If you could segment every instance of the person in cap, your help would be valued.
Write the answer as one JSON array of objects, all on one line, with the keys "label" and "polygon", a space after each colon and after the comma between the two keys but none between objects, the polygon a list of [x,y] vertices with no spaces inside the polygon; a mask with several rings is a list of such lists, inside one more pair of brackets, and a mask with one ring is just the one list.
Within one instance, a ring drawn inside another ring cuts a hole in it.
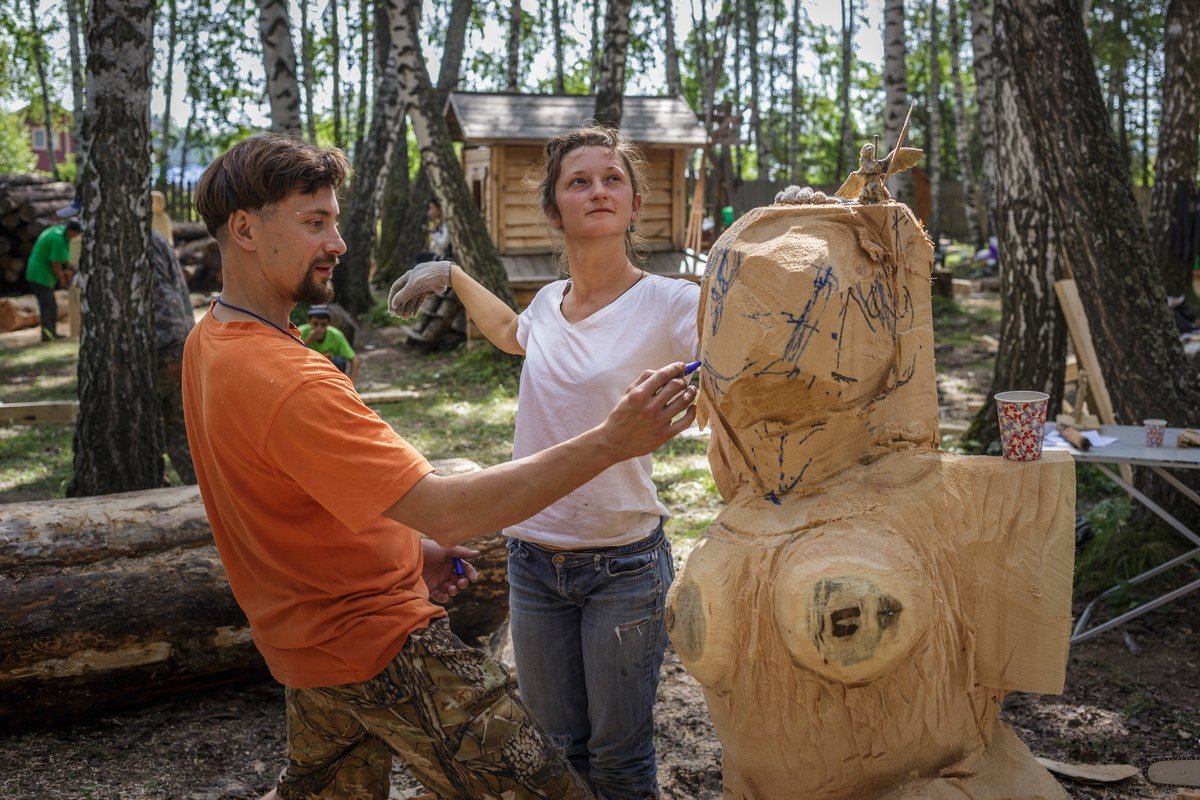
[{"label": "person in cap", "polygon": [[314,350],[329,358],[338,369],[349,377],[352,383],[356,383],[359,365],[356,353],[342,331],[331,323],[332,316],[328,307],[323,305],[314,305],[309,308],[307,324],[299,326],[300,334],[305,344]]},{"label": "person in cap", "polygon": [[54,292],[57,287],[65,288],[70,282],[70,242],[81,235],[82,228],[78,220],[71,221],[50,226],[39,235],[29,255],[26,267],[25,277],[37,299],[42,341],[50,341],[57,338],[56,328],[58,315],[58,307]]}]

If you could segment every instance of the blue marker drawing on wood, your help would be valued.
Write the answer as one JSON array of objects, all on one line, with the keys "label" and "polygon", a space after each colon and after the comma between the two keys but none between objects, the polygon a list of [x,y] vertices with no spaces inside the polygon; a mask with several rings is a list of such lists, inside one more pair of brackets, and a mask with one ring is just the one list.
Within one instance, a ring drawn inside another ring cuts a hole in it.
[{"label": "blue marker drawing on wood", "polygon": [[724,302],[731,287],[740,272],[743,261],[743,254],[737,251],[731,252],[726,248],[720,248],[710,253],[706,273],[706,280],[711,279],[710,296],[713,308],[711,324],[711,334],[715,335],[722,320]]}]

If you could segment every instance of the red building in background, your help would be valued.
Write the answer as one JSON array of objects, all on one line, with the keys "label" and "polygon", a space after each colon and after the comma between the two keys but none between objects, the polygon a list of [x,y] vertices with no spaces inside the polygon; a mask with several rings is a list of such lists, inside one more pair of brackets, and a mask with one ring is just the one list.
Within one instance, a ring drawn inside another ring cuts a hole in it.
[{"label": "red building in background", "polygon": [[51,170],[48,144],[53,145],[54,159],[57,164],[65,164],[68,155],[76,152],[76,144],[72,133],[72,114],[58,106],[54,108],[53,130],[48,143],[44,125],[44,116],[39,114],[37,118],[31,117],[32,106],[27,106],[21,113],[29,136],[32,149],[38,159],[35,169],[46,172]]}]

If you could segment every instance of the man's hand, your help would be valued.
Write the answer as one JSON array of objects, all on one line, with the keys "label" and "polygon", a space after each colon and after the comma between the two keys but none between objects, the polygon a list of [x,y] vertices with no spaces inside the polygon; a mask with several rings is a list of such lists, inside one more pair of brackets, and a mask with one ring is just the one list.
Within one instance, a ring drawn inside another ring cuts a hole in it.
[{"label": "man's hand", "polygon": [[432,295],[441,293],[450,287],[452,261],[436,261],[418,264],[394,282],[389,292],[388,306],[392,313],[401,318],[410,318],[416,315],[425,299]]},{"label": "man's hand", "polygon": [[470,583],[478,582],[478,573],[468,561],[461,561],[465,575],[459,576],[453,571],[453,558],[465,559],[479,556],[479,551],[459,546],[443,548],[431,539],[421,539],[423,554],[423,578],[430,592],[430,598],[436,602],[443,603],[467,588]]},{"label": "man's hand", "polygon": [[618,461],[649,453],[691,425],[695,417],[696,409],[693,403],[698,390],[696,386],[688,384],[688,378],[684,375],[686,364],[679,362],[656,370],[647,370],[626,390],[624,396],[600,427],[604,441],[612,447]]}]

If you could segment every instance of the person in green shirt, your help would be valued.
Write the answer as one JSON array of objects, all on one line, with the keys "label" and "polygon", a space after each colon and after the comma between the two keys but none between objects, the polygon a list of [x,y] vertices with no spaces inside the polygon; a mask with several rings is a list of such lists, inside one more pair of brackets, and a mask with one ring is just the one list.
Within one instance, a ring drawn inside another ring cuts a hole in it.
[{"label": "person in green shirt", "polygon": [[359,365],[355,352],[342,332],[331,324],[331,313],[327,307],[321,305],[311,306],[308,312],[308,323],[299,327],[304,344],[329,358],[338,369],[347,374],[354,384],[356,380]]},{"label": "person in green shirt", "polygon": [[69,283],[70,242],[81,235],[81,225],[77,220],[63,224],[52,225],[39,235],[28,257],[25,276],[38,302],[42,341],[50,341],[57,338],[56,329],[58,311],[54,291],[60,285],[64,287]]}]

